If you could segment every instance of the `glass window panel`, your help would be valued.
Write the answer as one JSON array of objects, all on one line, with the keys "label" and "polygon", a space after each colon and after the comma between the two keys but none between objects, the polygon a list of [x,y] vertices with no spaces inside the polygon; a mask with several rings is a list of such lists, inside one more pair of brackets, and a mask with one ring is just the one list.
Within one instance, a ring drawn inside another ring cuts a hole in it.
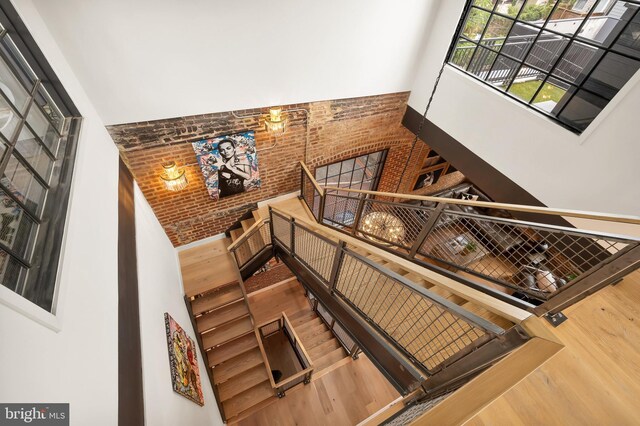
[{"label": "glass window panel", "polygon": [[[3,96],[0,96],[0,131],[5,137],[8,141],[11,141],[13,137],[18,125],[20,121],[20,118]],[[2,89],[6,94],[6,86]],[[0,88],[4,84],[0,81]]]},{"label": "glass window panel", "polygon": [[569,39],[564,37],[553,34],[546,31],[543,31],[539,38],[531,49],[525,61],[529,65],[534,66],[548,72],[555,64],[561,54],[569,43]]},{"label": "glass window panel", "polygon": [[519,20],[528,22],[534,25],[542,26],[551,13],[556,3],[556,0],[527,0],[517,19]]},{"label": "glass window panel", "polygon": [[499,55],[497,60],[495,61],[490,74],[487,79],[487,81],[495,85],[503,90],[505,90],[508,85],[515,76],[520,66],[518,62],[500,55]]},{"label": "glass window panel", "polygon": [[0,88],[3,92],[8,100],[14,105],[19,112],[24,112],[29,99],[29,94],[11,72],[6,63],[0,59]]},{"label": "glass window panel", "polygon": [[625,57],[609,51],[584,83],[583,87],[602,96],[602,97],[611,100],[630,78],[637,72],[640,67],[640,61]]},{"label": "glass window panel", "polygon": [[466,69],[471,59],[476,48],[475,44],[465,40],[459,39],[450,61],[461,68]]},{"label": "glass window panel", "polygon": [[22,284],[26,271],[19,262],[18,262],[10,255],[3,250],[0,250],[0,283],[6,287],[13,291],[17,291],[19,286]]},{"label": "glass window panel", "polygon": [[473,0],[473,5],[484,8],[490,10],[492,10],[496,2],[496,0]]},{"label": "glass window panel", "polygon": [[632,21],[622,33],[616,42],[612,47],[612,49],[624,54],[632,56],[640,59],[640,13],[637,13]]},{"label": "glass window panel", "polygon": [[480,47],[479,46],[468,68],[468,71],[483,79],[487,77],[496,58],[497,53],[491,50]]},{"label": "glass window panel", "polygon": [[512,28],[510,33],[500,53],[510,56],[519,60],[523,60],[528,52],[540,30],[534,27],[520,23],[516,23]]},{"label": "glass window panel", "polygon": [[375,165],[378,161],[381,154],[381,152],[377,152],[375,153],[369,154],[367,160],[367,165]]},{"label": "glass window panel", "polygon": [[335,163],[328,166],[327,178],[330,179],[335,177],[339,175],[340,173],[341,167],[341,163]]},{"label": "glass window panel", "polygon": [[501,1],[496,8],[496,11],[514,18],[517,16],[524,3],[524,0],[514,0],[510,1]]},{"label": "glass window panel", "polygon": [[343,175],[346,174],[350,174],[353,169],[355,164],[355,160],[353,159],[349,159],[342,162],[341,172]]},{"label": "glass window panel", "polygon": [[30,91],[33,87],[36,80],[36,76],[32,69],[22,55],[9,35],[6,35],[0,43],[0,48],[16,71],[17,75],[25,86]]},{"label": "glass window panel", "polygon": [[562,82],[552,78],[549,78],[545,83],[533,100],[532,104],[538,108],[551,114],[556,107],[563,99],[571,87]]},{"label": "glass window panel", "polygon": [[[586,39],[599,44],[605,47],[609,47],[635,14],[639,7],[628,2],[622,1],[615,2],[609,10],[606,10],[611,1],[609,0],[601,0],[591,16],[587,20],[578,34],[579,37]],[[602,14],[605,9],[606,13]]]},{"label": "glass window panel", "polygon": [[5,192],[0,189],[0,242],[10,249],[19,256],[28,262],[35,237],[37,225],[13,199]]},{"label": "glass window panel", "polygon": [[514,21],[497,15],[493,15],[488,25],[480,45],[496,50],[499,50],[503,43]]},{"label": "glass window panel", "polygon": [[491,14],[488,12],[473,7],[469,12],[464,27],[462,34],[469,39],[474,40],[479,40],[482,34]]},{"label": "glass window panel", "polygon": [[596,64],[604,52],[604,51],[577,41],[573,41],[551,74],[576,84],[580,84],[584,78]]},{"label": "glass window panel", "polygon": [[0,180],[3,186],[13,193],[31,212],[38,216],[41,212],[45,194],[45,188],[38,182],[30,171],[16,158],[12,155],[9,159],[2,177]]},{"label": "glass window panel", "polygon": [[570,35],[574,35],[579,28],[588,12],[588,8],[584,11],[575,7],[574,0],[560,0],[558,5],[550,17],[545,27],[546,28],[553,31]]},{"label": "glass window panel", "polygon": [[317,181],[324,181],[326,178],[327,171],[327,167],[325,166],[321,167],[316,168],[315,173],[315,177]]},{"label": "glass window panel", "polygon": [[17,151],[23,156],[42,178],[47,183],[52,166],[52,162],[50,158],[46,153],[43,147],[40,143],[26,127],[23,127],[20,132],[16,146]]},{"label": "glass window panel", "polygon": [[44,143],[51,152],[55,155],[59,138],[51,123],[47,119],[41,111],[34,105],[30,109],[30,110],[27,116],[27,120],[33,131]]},{"label": "glass window panel", "polygon": [[589,125],[606,105],[608,101],[596,95],[590,93],[580,89],[569,101],[559,116],[559,119],[572,127],[582,131]]},{"label": "glass window panel", "polygon": [[44,87],[40,86],[37,93],[35,97],[35,101],[42,109],[49,118],[58,131],[58,132],[62,132],[64,124],[64,117],[62,113],[58,107]]},{"label": "glass window panel", "polygon": [[360,185],[364,179],[364,170],[365,169],[361,168],[355,170],[351,179],[352,183],[358,186],[360,186]]},{"label": "glass window panel", "polygon": [[[533,97],[542,83],[542,80],[538,79],[516,79],[512,84],[508,91],[511,94],[526,102],[530,102]],[[526,73],[529,68],[523,67],[522,71]]]}]

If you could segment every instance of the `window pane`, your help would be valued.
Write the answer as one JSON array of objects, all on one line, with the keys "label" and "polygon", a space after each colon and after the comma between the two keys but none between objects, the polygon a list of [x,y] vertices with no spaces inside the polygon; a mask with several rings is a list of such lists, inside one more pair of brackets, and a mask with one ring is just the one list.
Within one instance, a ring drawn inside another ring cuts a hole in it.
[{"label": "window pane", "polygon": [[476,48],[475,44],[462,39],[459,39],[450,61],[461,68],[466,69]]},{"label": "window pane", "polygon": [[497,86],[504,91],[516,74],[520,66],[518,62],[500,55],[499,55],[492,68],[491,72],[487,81]]},{"label": "window pane", "polygon": [[317,181],[323,181],[326,179],[327,167],[325,166],[321,167],[316,168],[315,173],[315,177]]},{"label": "window pane", "polygon": [[552,78],[549,78],[535,97],[535,98],[532,104],[538,108],[550,113],[553,111],[556,106],[560,102],[571,87],[559,81]]},{"label": "window pane", "polygon": [[[628,2],[618,1],[607,11],[606,11],[607,5],[612,2],[609,0],[601,0],[594,12],[587,20],[578,34],[579,37],[595,42],[605,47],[609,47],[634,15],[639,7]],[[607,13],[601,14],[600,10]]]},{"label": "window pane", "polygon": [[6,35],[0,43],[0,48],[16,71],[18,76],[22,82],[29,91],[33,88],[36,77],[32,69],[27,63],[23,56],[17,48],[10,35]]},{"label": "window pane", "polygon": [[632,56],[640,59],[640,14],[636,14],[633,20],[628,25],[614,45],[613,44],[612,49],[624,54]]},{"label": "window pane", "polygon": [[35,105],[31,107],[27,117],[27,121],[35,133],[44,143],[51,152],[55,155],[59,138],[51,123],[47,119]]},{"label": "window pane", "polygon": [[468,68],[468,71],[474,74],[483,79],[487,76],[496,58],[497,54],[496,52],[478,46],[476,53],[473,58]]},{"label": "window pane", "polygon": [[[509,93],[521,99],[526,102],[530,102],[536,92],[542,83],[542,80],[536,79],[522,79],[514,81],[514,82],[509,89]],[[524,68],[520,71],[526,71],[528,68]]]},{"label": "window pane", "polygon": [[473,5],[484,8],[490,10],[492,10],[496,2],[496,0],[473,0]]},{"label": "window pane", "polygon": [[14,258],[4,251],[0,249],[0,283],[13,291],[17,291],[19,286],[22,284],[26,272],[22,265],[15,260]]},{"label": "window pane", "polygon": [[607,104],[607,100],[595,95],[582,90],[579,90],[568,103],[558,118],[564,122],[577,129],[582,130],[586,129],[593,120]]},{"label": "window pane", "polygon": [[63,115],[57,105],[53,101],[50,96],[46,89],[40,86],[37,93],[35,97],[35,101],[42,109],[49,118],[58,131],[58,132],[62,132],[64,124],[64,119]]},{"label": "window pane", "polygon": [[550,30],[570,35],[574,35],[580,26],[586,15],[588,14],[589,8],[582,10],[579,4],[573,0],[560,0],[559,4],[549,19],[545,27]]},{"label": "window pane", "polygon": [[462,34],[469,39],[474,40],[478,40],[481,36],[488,21],[491,13],[475,8],[471,8],[466,21]]},{"label": "window pane", "polygon": [[[5,137],[9,141],[11,141],[13,137],[19,122],[20,122],[20,118],[5,99],[3,96],[0,96],[0,131]],[[5,94],[8,93],[8,88],[4,83],[0,82],[0,87]],[[12,100],[11,98],[8,99]]]},{"label": "window pane", "polygon": [[350,174],[352,171],[355,165],[355,160],[353,159],[349,159],[342,162],[341,174],[342,172],[343,176],[345,174]]},{"label": "window pane", "polygon": [[23,127],[20,132],[16,146],[17,151],[22,155],[37,172],[42,177],[45,182],[48,182],[50,172],[52,166],[52,162],[50,158],[46,153],[43,147],[33,135],[26,127]]},{"label": "window pane", "polygon": [[605,51],[579,42],[573,41],[552,73],[554,75],[560,77],[573,83],[580,84],[586,75],[590,72]]},{"label": "window pane", "polygon": [[494,50],[499,50],[511,28],[513,21],[498,15],[493,15],[488,25],[481,42],[483,46],[490,48]]},{"label": "window pane", "polygon": [[511,1],[504,1],[500,2],[496,9],[496,11],[514,18],[517,16],[524,3],[524,0],[513,0]]},{"label": "window pane", "polygon": [[501,53],[515,58],[519,60],[523,60],[528,52],[540,30],[532,26],[516,23],[513,27],[506,41]]},{"label": "window pane", "polygon": [[603,59],[584,83],[583,87],[602,96],[602,97],[611,100],[630,78],[637,72],[640,67],[640,61],[638,61],[610,52]]},{"label": "window pane", "polygon": [[341,163],[337,163],[329,165],[327,174],[327,178],[329,179],[334,178],[340,174],[341,167]]},{"label": "window pane", "polygon": [[569,43],[569,39],[544,31],[543,31],[533,47],[531,49],[525,61],[529,65],[534,66],[548,72],[555,64],[558,58]]},{"label": "window pane", "polygon": [[4,187],[11,191],[21,202],[25,204],[32,213],[39,216],[44,198],[45,192],[45,188],[38,182],[30,171],[17,159],[12,155],[9,159],[7,166],[0,181]]},{"label": "window pane", "polygon": [[24,88],[13,75],[4,61],[0,59],[0,74],[3,78],[0,82],[0,88],[3,92],[8,100],[15,106],[18,111],[22,113],[24,111],[29,99],[28,94]]},{"label": "window pane", "polygon": [[11,197],[5,192],[0,189],[0,242],[10,249],[23,259],[29,261],[32,246],[35,239],[37,225]]},{"label": "window pane", "polygon": [[543,26],[544,22],[549,16],[557,0],[527,0],[524,7],[521,11],[517,19],[530,23],[534,25]]}]

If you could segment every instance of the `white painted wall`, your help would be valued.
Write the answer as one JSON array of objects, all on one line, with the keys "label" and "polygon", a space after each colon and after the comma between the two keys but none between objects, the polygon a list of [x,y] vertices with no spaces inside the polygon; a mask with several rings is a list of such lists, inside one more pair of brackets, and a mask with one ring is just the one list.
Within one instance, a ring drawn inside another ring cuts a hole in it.
[{"label": "white painted wall", "polygon": [[[117,272],[118,206],[118,153],[91,101],[45,25],[31,0],[13,0],[16,8],[84,118],[79,143],[71,194],[54,316],[29,303],[23,303],[24,314],[7,305],[17,296],[0,285],[0,402],[70,402],[71,425],[117,425],[118,357],[118,289]],[[163,316],[166,310],[193,336],[181,294],[180,275],[175,252],[140,192],[136,190],[137,226],[144,386],[147,425],[222,424],[210,387],[204,376],[205,407],[201,407],[173,393],[171,386]],[[201,372],[206,372],[204,363],[200,360]]]},{"label": "white painted wall", "polygon": [[[638,140],[637,120],[640,109],[640,73],[634,77],[581,136],[576,135],[537,113],[448,66],[444,72],[428,116],[433,122],[548,206],[584,210],[640,215],[640,144]],[[448,0],[442,2],[422,55],[422,62],[417,73],[409,103],[416,111],[423,112],[441,64],[446,54],[464,5],[464,0]]]},{"label": "white painted wall", "polygon": [[162,426],[187,425],[223,425],[216,405],[215,398],[206,371],[206,365],[198,350],[197,354],[205,403],[202,407],[174,392],[172,388],[163,312],[168,312],[193,340],[196,336],[190,321],[183,298],[183,291],[177,253],[160,225],[142,193],[136,184],[135,191],[136,229],[142,348],[145,413],[146,424]]},{"label": "white painted wall", "polygon": [[167,0],[67,0],[63,1],[33,0],[106,124],[113,124],[256,107],[406,91],[410,89],[415,69],[415,59],[426,28],[428,12],[435,0],[405,0],[398,2],[383,0],[336,0],[314,1],[285,0],[270,2],[256,0],[222,1],[185,0],[179,2]]}]

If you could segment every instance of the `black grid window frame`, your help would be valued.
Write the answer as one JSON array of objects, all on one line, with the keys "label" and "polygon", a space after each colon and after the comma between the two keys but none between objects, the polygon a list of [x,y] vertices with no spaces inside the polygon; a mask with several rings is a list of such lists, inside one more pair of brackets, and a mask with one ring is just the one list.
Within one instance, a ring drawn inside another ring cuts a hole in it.
[{"label": "black grid window frame", "polygon": [[[494,0],[491,10],[475,4],[475,0],[467,0],[447,54],[447,63],[472,78],[545,116],[565,128],[579,135],[585,130],[595,117],[587,125],[581,128],[559,118],[569,103],[580,93],[585,93],[602,101],[602,110],[611,100],[585,86],[592,74],[609,53],[617,55],[640,64],[640,57],[628,54],[623,50],[616,50],[614,47],[620,38],[640,15],[640,0],[624,0],[624,2],[638,7],[619,30],[618,34],[605,45],[578,35],[603,0],[598,0],[592,3],[587,13],[582,16],[582,21],[573,34],[567,34],[548,27],[556,9],[564,2],[560,0],[554,1],[551,11],[541,24],[520,19],[527,1],[522,1],[516,15],[510,16],[497,10],[501,2]],[[502,89],[467,69],[478,53],[486,50],[495,55],[488,65],[487,78],[492,73],[499,58],[515,62],[515,73],[507,79],[507,86]],[[582,74],[578,82],[572,81],[558,74],[557,69],[570,47],[574,46],[574,42],[596,49],[595,53],[586,73]],[[548,71],[526,61],[542,34],[556,35],[567,42],[555,57]],[[518,75],[525,68],[531,69],[544,78],[528,101],[522,99],[509,92]],[[552,111],[547,111],[533,104],[550,78],[569,88]],[[519,58],[502,51],[517,25],[532,28],[538,31],[525,48],[524,54]],[[501,45],[496,49],[489,48],[484,44],[486,32],[494,16],[504,18],[512,21]],[[475,41],[463,35],[467,20],[474,9],[489,14],[479,38]],[[453,62],[459,41],[470,43],[474,51],[465,66],[461,66]],[[607,5],[606,13],[620,1],[614,0]]]},{"label": "black grid window frame", "polygon": [[[53,312],[56,286],[72,176],[81,119],[80,114],[9,0],[0,0],[0,24],[4,28],[0,33],[0,59],[13,76],[17,82],[14,86],[21,94],[23,89],[28,95],[26,104],[22,107],[14,105],[15,95],[7,85],[0,89],[0,99],[17,121],[15,129],[9,134],[0,133],[0,188],[3,204],[14,209],[12,238],[0,241],[0,254],[2,258],[0,274],[0,284],[49,312]],[[42,189],[37,203],[28,197],[33,184]],[[25,155],[26,148],[19,148],[26,140],[31,146],[30,156]],[[17,181],[28,188],[26,194],[18,189]],[[44,170],[38,168],[41,159],[46,159],[47,165]],[[34,127],[36,117],[45,135]],[[7,229],[7,225],[3,223],[0,233]]]},{"label": "black grid window frame", "polygon": [[[322,186],[330,186],[343,187],[351,189],[363,189],[363,184],[367,181],[372,183],[369,190],[374,191],[377,189],[387,156],[388,149],[363,154],[340,161],[316,167],[314,174],[316,181]],[[359,170],[363,170],[363,178],[358,185],[354,185],[354,173]],[[349,185],[340,185],[340,177],[344,174],[350,174]],[[367,169],[371,167],[376,167],[373,176],[369,179],[365,179]],[[345,169],[343,174],[343,168],[351,159],[355,162],[349,173],[349,171]],[[356,168],[356,160],[364,156],[364,166]],[[339,165],[338,173],[329,175],[330,167]],[[337,186],[329,183],[329,178],[339,177]],[[378,158],[373,164],[369,165],[369,157],[378,154]],[[319,177],[318,172],[324,168],[326,171],[324,177]]]}]

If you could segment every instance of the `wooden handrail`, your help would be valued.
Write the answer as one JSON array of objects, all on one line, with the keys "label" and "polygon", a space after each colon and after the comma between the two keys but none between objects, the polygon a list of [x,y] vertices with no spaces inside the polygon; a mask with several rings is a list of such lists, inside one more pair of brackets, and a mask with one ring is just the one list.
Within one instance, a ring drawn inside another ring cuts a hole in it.
[{"label": "wooden handrail", "polygon": [[284,386],[300,378],[313,371],[313,367],[311,366],[293,375],[288,378],[276,383],[274,388],[279,388]]},{"label": "wooden handrail", "polygon": [[311,358],[308,354],[305,348],[295,330],[292,324],[289,320],[285,312],[282,312],[282,316],[287,324],[289,324],[289,328],[290,328],[293,334],[293,336],[298,344],[309,365],[310,368],[313,368],[313,364]]},{"label": "wooden handrail", "polygon": [[313,176],[304,162],[300,161],[300,164],[304,173],[305,173],[321,196],[325,195],[324,194],[324,190],[318,183]]},{"label": "wooden handrail", "polygon": [[328,227],[320,225],[315,222],[311,223],[298,215],[293,215],[274,206],[271,206],[272,210],[286,217],[294,217],[296,221],[324,235],[332,238],[336,241],[341,240],[351,245],[364,249],[388,262],[393,263],[415,274],[426,281],[430,282],[482,307],[514,323],[520,323],[533,315],[530,313],[456,281],[388,252]]},{"label": "wooden handrail", "polygon": [[277,388],[275,383],[269,361],[263,346],[261,337],[257,327],[255,327],[254,330],[258,342],[259,348],[265,364],[268,374],[268,376],[272,389],[276,389]]},{"label": "wooden handrail", "polygon": [[420,201],[426,201],[486,208],[499,209],[522,212],[559,216],[563,216],[595,220],[640,225],[640,216],[624,215],[564,209],[556,209],[552,208],[513,204],[468,200],[456,199],[441,197],[412,195],[408,194],[382,192],[325,186],[324,190],[330,190],[363,194],[382,196],[386,197]]},{"label": "wooden handrail", "polygon": [[227,250],[230,251],[235,248],[240,244],[248,239],[258,227],[266,222],[265,219],[259,219],[261,220],[257,221],[248,229],[235,241],[227,247]]}]

